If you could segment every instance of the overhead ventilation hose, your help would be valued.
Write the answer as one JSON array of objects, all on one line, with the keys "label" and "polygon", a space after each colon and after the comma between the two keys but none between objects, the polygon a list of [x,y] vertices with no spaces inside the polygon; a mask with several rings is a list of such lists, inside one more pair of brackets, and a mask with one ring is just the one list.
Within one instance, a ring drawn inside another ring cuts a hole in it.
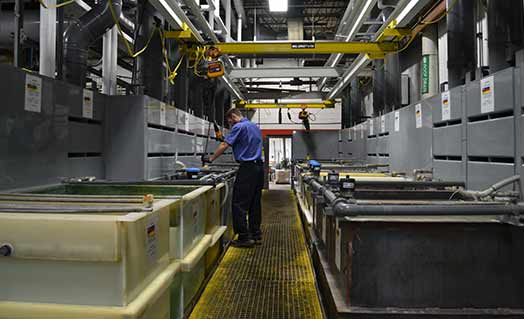
[{"label": "overhead ventilation hose", "polygon": [[108,30],[114,26],[115,22],[112,15],[112,9],[116,16],[120,16],[122,9],[122,0],[112,0],[111,2],[104,0],[101,3],[87,12],[78,19],[71,22],[65,32],[64,37],[64,74],[67,81],[73,84],[84,87],[87,68],[88,50],[91,45],[97,40]]}]

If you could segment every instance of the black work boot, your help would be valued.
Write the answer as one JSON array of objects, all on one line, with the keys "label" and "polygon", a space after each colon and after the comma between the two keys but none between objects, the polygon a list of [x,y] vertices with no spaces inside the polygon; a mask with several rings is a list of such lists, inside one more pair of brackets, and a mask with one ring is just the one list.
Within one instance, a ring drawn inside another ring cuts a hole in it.
[{"label": "black work boot", "polygon": [[239,235],[237,239],[231,241],[231,246],[239,248],[250,248],[254,246],[256,242],[249,237],[247,236],[246,235],[242,236]]},{"label": "black work boot", "polygon": [[262,237],[260,233],[252,235],[252,239],[254,240],[255,245],[261,245],[262,243]]},{"label": "black work boot", "polygon": [[255,243],[255,241],[251,239],[246,239],[242,240],[236,239],[237,240],[232,240],[230,244],[231,244],[231,246],[239,248],[250,248],[254,247]]}]

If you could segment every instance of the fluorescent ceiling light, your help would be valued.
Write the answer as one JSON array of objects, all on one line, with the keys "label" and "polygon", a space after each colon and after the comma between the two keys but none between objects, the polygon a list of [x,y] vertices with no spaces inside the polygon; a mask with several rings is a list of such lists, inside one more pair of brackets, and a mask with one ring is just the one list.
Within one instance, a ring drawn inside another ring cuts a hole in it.
[{"label": "fluorescent ceiling light", "polygon": [[406,17],[419,1],[420,0],[411,0],[408,4],[397,17],[396,19],[398,24],[402,23],[405,17]]},{"label": "fluorescent ceiling light", "polygon": [[288,0],[269,0],[269,8],[270,12],[287,12],[288,10]]}]

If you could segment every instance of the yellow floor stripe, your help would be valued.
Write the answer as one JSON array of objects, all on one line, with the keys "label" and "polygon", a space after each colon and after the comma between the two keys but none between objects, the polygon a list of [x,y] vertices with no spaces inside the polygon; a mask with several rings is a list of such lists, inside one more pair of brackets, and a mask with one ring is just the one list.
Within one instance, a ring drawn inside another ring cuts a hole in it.
[{"label": "yellow floor stripe", "polygon": [[264,191],[263,198],[263,222],[262,226],[263,244],[252,249],[229,248],[190,317],[194,319],[214,318],[221,319],[256,319],[260,318],[277,319],[294,319],[305,318],[309,319],[322,318],[322,313],[315,285],[314,277],[293,193],[288,189]]}]

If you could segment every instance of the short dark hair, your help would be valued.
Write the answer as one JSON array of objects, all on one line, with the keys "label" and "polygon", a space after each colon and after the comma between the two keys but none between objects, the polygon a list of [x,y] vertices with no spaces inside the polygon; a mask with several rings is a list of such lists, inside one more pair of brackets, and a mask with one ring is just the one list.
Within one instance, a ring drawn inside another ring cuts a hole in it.
[{"label": "short dark hair", "polygon": [[226,119],[231,117],[232,115],[236,115],[241,117],[243,116],[240,110],[241,109],[236,108],[232,108],[228,110],[225,115]]}]

